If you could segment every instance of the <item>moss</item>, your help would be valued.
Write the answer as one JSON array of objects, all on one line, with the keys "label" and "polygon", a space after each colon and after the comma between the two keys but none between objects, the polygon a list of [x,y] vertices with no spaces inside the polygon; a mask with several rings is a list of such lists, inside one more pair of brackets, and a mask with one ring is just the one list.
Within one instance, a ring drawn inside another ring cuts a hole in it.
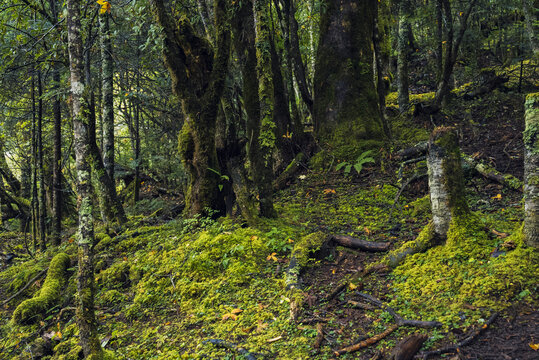
[{"label": "moss", "polygon": [[65,284],[66,271],[70,264],[70,259],[68,255],[64,253],[59,253],[51,261],[45,282],[39,292],[34,298],[26,300],[19,305],[14,311],[12,319],[15,324],[22,324],[33,323],[46,313],[46,311],[58,301],[62,294],[63,285]]},{"label": "moss", "polygon": [[291,257],[295,258],[300,268],[302,268],[306,266],[311,258],[312,258],[313,254],[320,250],[322,246],[327,239],[327,235],[321,232],[316,232],[311,234],[304,236],[296,243],[292,252]]},{"label": "moss", "polygon": [[[522,246],[521,230],[517,230],[505,241],[514,241],[518,248],[498,257],[490,257],[496,246],[496,241],[489,238],[477,214],[453,219],[449,230],[446,244],[408,257],[403,264],[394,270],[395,279],[394,284],[395,296],[392,304],[400,309],[404,317],[417,318],[442,321],[446,327],[468,326],[486,315],[478,309],[500,310],[509,305],[511,299],[526,289],[534,289],[534,276],[539,270],[539,256]],[[430,299],[426,303],[423,299]]]},{"label": "moss", "polygon": [[120,261],[122,262],[117,262],[105,270],[100,272],[96,277],[96,282],[100,284],[102,287],[111,289],[124,287],[129,284],[130,274],[130,264],[126,261]]},{"label": "moss", "polygon": [[434,227],[432,221],[424,228],[415,240],[407,242],[397,249],[392,251],[383,258],[382,263],[386,264],[391,267],[395,267],[402,263],[408,256],[424,251],[433,245],[434,235]]}]

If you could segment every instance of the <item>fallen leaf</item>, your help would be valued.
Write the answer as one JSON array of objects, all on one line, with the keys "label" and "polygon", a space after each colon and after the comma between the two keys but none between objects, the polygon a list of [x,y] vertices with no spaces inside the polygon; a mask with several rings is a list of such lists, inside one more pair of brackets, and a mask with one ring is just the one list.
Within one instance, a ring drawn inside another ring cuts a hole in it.
[{"label": "fallen leaf", "polygon": [[500,200],[502,199],[502,196],[499,192],[496,196],[492,197],[491,198],[491,199]]},{"label": "fallen leaf", "polygon": [[358,286],[352,283],[349,283],[349,289],[351,290],[355,290]]},{"label": "fallen leaf", "polygon": [[323,192],[325,194],[334,194],[337,192],[333,189],[327,188],[328,189],[324,189]]},{"label": "fallen leaf", "polygon": [[237,316],[234,314],[228,313],[230,314],[227,314],[223,315],[222,320],[223,321],[229,320],[230,319],[235,321],[236,319],[237,321]]},{"label": "fallen leaf", "polygon": [[537,351],[539,348],[539,343],[534,344],[530,343],[529,345],[533,350]]},{"label": "fallen leaf", "polygon": [[238,308],[234,309],[231,311],[231,313],[236,315],[241,313],[242,311],[243,313],[243,310]]},{"label": "fallen leaf", "polygon": [[497,236],[501,238],[504,238],[508,236],[509,234],[501,232],[499,232],[494,229],[492,229],[491,232]]},{"label": "fallen leaf", "polygon": [[277,257],[275,255],[277,254],[275,252],[271,253],[271,254],[267,256],[267,261],[272,260],[275,262],[278,261]]}]

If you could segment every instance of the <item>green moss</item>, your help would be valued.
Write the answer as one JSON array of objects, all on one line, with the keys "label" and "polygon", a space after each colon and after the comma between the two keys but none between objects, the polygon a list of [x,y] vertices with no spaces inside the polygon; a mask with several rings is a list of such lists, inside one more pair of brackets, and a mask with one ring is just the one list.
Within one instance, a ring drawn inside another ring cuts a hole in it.
[{"label": "green moss", "polygon": [[14,311],[12,319],[15,324],[25,324],[37,321],[62,295],[62,289],[65,282],[66,271],[70,264],[70,259],[68,255],[64,253],[60,253],[54,257],[51,261],[46,279],[42,287],[38,293],[34,298],[26,300],[19,305]]},{"label": "green moss", "polygon": [[467,326],[488,315],[479,309],[500,310],[509,305],[511,299],[526,289],[532,290],[535,286],[534,278],[539,270],[539,258],[537,254],[522,246],[521,230],[516,231],[506,242],[514,241],[518,248],[496,258],[490,255],[496,247],[496,241],[489,238],[478,216],[474,214],[465,218],[456,218],[451,223],[446,244],[408,257],[403,264],[394,270],[395,281],[393,285],[395,293],[392,305],[398,307],[406,317],[441,321],[447,327]]},{"label": "green moss", "polygon": [[391,267],[395,267],[403,262],[408,256],[424,251],[433,245],[434,235],[434,227],[431,221],[421,232],[415,240],[407,242],[397,249],[390,252],[381,262],[384,263]]},{"label": "green moss", "polygon": [[115,263],[107,269],[99,273],[96,277],[96,282],[100,284],[102,287],[110,289],[125,287],[129,283],[130,273],[130,266],[129,262],[125,261]]},{"label": "green moss", "polygon": [[292,252],[292,257],[294,257],[301,268],[305,267],[307,265],[313,254],[320,250],[322,246],[327,239],[327,235],[321,232],[316,232],[311,234],[304,236],[296,243]]}]

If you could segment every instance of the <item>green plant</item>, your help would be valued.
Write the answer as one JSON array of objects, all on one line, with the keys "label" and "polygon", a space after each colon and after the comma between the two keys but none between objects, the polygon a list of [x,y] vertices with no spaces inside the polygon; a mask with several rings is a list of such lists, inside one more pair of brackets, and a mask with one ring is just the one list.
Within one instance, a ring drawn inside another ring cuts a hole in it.
[{"label": "green plant", "polygon": [[345,161],[340,163],[336,165],[336,170],[338,171],[344,167],[344,173],[347,177],[350,173],[352,168],[354,168],[358,174],[360,173],[362,169],[364,164],[369,163],[373,163],[375,162],[374,158],[370,156],[372,152],[372,150],[368,150],[359,155],[355,162],[356,163],[350,163]]},{"label": "green plant", "polygon": [[[223,181],[228,181],[230,180],[228,176],[226,175],[221,174],[220,172],[214,169],[210,168],[207,169],[219,176],[220,180]],[[224,186],[221,182],[218,186],[218,187],[221,192]]]}]

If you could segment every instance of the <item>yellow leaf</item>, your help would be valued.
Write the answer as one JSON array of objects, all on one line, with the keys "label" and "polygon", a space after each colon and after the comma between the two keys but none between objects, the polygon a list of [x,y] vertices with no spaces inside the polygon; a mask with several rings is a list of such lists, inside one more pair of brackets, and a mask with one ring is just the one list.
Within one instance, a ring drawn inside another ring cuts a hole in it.
[{"label": "yellow leaf", "polygon": [[289,238],[287,241],[290,243],[294,243],[294,240]]},{"label": "yellow leaf", "polygon": [[252,240],[257,240],[258,238],[259,237],[254,235],[250,237],[250,240],[254,241]]},{"label": "yellow leaf", "polygon": [[534,344],[530,343],[529,345],[533,350],[537,351],[539,348],[539,343]]},{"label": "yellow leaf", "polygon": [[460,13],[459,11],[459,16],[463,16],[464,14],[465,13],[461,11]]},{"label": "yellow leaf", "polygon": [[371,235],[372,231],[369,229],[367,228],[369,227],[364,227],[364,230],[367,235]]},{"label": "yellow leaf", "polygon": [[231,313],[236,315],[242,312],[243,312],[243,310],[238,308],[234,309],[231,311]]},{"label": "yellow leaf", "polygon": [[334,194],[337,192],[333,189],[331,189],[327,188],[329,189],[324,189],[323,192],[325,194],[330,194],[330,193]]},{"label": "yellow leaf", "polygon": [[355,290],[357,287],[358,286],[352,283],[349,283],[349,289],[351,290]]},{"label": "yellow leaf", "polygon": [[62,339],[62,334],[59,330],[56,334],[59,339]]},{"label": "yellow leaf", "polygon": [[276,261],[278,261],[277,257],[275,256],[276,254],[275,252],[267,256],[267,261],[271,260]]},{"label": "yellow leaf", "polygon": [[97,2],[99,5],[103,5],[108,1],[104,0],[97,0]]},{"label": "yellow leaf", "polygon": [[332,274],[335,274],[336,272],[336,270],[334,268],[332,271]]},{"label": "yellow leaf", "polygon": [[166,326],[170,325],[170,322],[166,322],[165,325]]},{"label": "yellow leaf", "polygon": [[501,200],[502,199],[502,195],[500,194],[495,195],[497,196],[492,197],[492,199]]},{"label": "yellow leaf", "polygon": [[223,315],[222,320],[225,321],[230,319],[235,321],[236,319],[237,321],[237,316],[234,314],[228,313],[230,314],[227,314]]}]

